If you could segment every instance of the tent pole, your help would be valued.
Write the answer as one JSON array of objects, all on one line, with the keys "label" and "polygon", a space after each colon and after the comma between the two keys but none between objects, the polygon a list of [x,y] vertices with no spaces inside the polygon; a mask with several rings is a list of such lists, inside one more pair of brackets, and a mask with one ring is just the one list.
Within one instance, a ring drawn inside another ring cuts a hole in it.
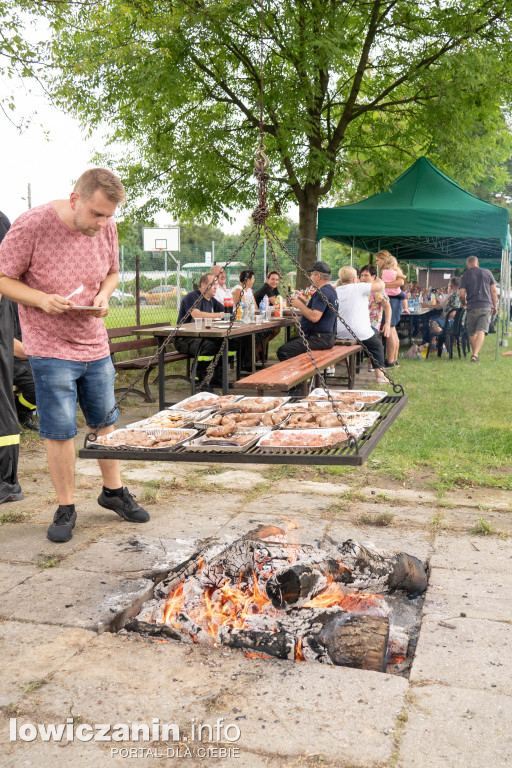
[{"label": "tent pole", "polygon": [[351,247],[350,266],[353,267],[354,259],[354,242],[355,238],[353,236],[352,240]]},{"label": "tent pole", "polygon": [[507,299],[505,312],[506,326],[506,331],[509,332],[510,330],[510,312],[511,290],[511,283],[510,274],[511,270],[510,257],[510,252],[507,246],[505,254],[507,273],[506,283]]},{"label": "tent pole", "polygon": [[500,328],[500,319],[501,309],[503,305],[503,298],[505,287],[504,285],[505,281],[505,272],[506,266],[503,258],[504,252],[502,249],[502,254],[500,270],[500,291],[498,299],[498,310],[495,329],[496,334],[495,353],[495,362],[498,358],[498,353],[500,342],[500,329],[502,334],[501,343],[503,343],[503,329],[504,323],[502,323]]}]

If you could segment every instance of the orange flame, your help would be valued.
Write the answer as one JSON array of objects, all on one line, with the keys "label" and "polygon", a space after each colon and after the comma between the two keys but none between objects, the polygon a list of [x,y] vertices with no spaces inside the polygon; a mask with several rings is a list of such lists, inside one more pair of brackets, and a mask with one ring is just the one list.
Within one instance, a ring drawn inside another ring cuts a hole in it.
[{"label": "orange flame", "polygon": [[260,653],[249,652],[245,654],[246,658],[257,658],[272,659],[276,658],[266,654]]},{"label": "orange flame", "polygon": [[163,619],[164,623],[176,623],[169,621],[171,614],[178,615],[180,611],[184,598],[183,592],[184,586],[184,581],[182,581],[169,598],[165,608]]},{"label": "orange flame", "polygon": [[296,647],[295,657],[295,661],[301,661],[305,662],[306,660],[302,652],[303,638],[299,637]]}]

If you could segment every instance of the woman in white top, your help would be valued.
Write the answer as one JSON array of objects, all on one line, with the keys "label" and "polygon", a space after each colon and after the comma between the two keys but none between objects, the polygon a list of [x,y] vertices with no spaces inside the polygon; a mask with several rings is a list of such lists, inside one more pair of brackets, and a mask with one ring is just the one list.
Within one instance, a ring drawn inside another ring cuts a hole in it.
[{"label": "woman in white top", "polygon": [[234,287],[232,292],[233,298],[233,304],[236,308],[240,297],[241,292],[243,292],[242,299],[245,305],[252,303],[254,303],[254,298],[252,288],[255,281],[255,274],[253,270],[246,269],[241,272],[239,276],[240,283]]}]

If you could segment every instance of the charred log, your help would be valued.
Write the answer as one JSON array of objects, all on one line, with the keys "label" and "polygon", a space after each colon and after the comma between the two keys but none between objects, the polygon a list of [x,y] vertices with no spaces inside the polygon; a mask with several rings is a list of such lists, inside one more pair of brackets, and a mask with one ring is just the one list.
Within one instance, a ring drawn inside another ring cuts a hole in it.
[{"label": "charred log", "polygon": [[304,641],[312,649],[317,648],[320,656],[320,651],[324,649],[333,664],[368,670],[383,672],[386,668],[387,652],[389,629],[389,619],[385,617],[378,617],[362,615],[346,614],[331,619],[320,631],[304,637]]},{"label": "charred log", "polygon": [[306,565],[295,563],[286,567],[277,573],[273,574],[267,581],[266,590],[267,595],[271,600],[274,608],[279,609],[299,608],[328,587],[328,576],[335,576],[338,572],[338,564],[332,560],[326,560],[322,564]]},{"label": "charred log", "polygon": [[349,539],[340,548],[343,562],[351,571],[351,584],[360,589],[376,591],[403,589],[411,596],[417,596],[425,591],[427,584],[427,577],[424,565],[418,558],[402,552],[390,552],[366,547],[354,541]]},{"label": "charred log", "polygon": [[284,631],[275,632],[263,631],[257,631],[245,629],[234,629],[230,631],[228,627],[221,627],[217,633],[217,641],[232,648],[248,649],[254,652],[269,655],[281,659],[293,660],[295,657],[295,644],[294,637]]}]

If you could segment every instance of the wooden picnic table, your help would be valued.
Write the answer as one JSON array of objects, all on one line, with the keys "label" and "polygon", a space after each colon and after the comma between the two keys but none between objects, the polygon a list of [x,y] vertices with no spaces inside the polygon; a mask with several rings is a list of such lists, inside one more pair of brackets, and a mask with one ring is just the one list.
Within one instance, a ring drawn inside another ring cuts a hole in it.
[{"label": "wooden picnic table", "polygon": [[[255,358],[255,334],[276,328],[286,328],[287,334],[287,340],[289,340],[291,327],[295,322],[293,317],[285,317],[262,323],[234,323],[229,334],[230,339],[241,338],[245,336],[250,336],[252,345],[252,371],[256,371]],[[163,410],[167,404],[165,400],[165,340],[177,326],[161,326],[146,333],[156,336],[158,343],[159,360],[158,369],[159,409]],[[176,337],[189,337],[205,339],[223,339],[227,337],[229,328],[224,324],[213,323],[211,328],[202,327],[199,331],[195,326],[195,322],[183,324],[176,333]],[[222,394],[227,394],[229,390],[228,375],[228,344],[225,344],[222,354]],[[237,361],[237,379],[239,376],[239,361]]]}]

